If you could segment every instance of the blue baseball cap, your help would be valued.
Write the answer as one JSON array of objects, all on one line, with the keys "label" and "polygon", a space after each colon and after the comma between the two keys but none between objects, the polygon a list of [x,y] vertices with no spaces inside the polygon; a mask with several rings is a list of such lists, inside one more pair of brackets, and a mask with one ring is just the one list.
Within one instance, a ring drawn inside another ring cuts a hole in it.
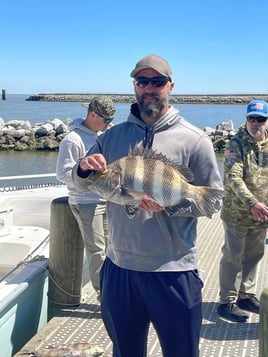
[{"label": "blue baseball cap", "polygon": [[254,115],[256,115],[264,117],[268,117],[268,103],[263,100],[252,100],[247,106],[247,116]]}]

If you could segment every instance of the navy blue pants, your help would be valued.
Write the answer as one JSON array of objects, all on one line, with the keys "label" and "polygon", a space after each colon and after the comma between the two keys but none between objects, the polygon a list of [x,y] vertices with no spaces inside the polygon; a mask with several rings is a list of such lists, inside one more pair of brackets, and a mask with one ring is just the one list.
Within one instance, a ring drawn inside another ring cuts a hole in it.
[{"label": "navy blue pants", "polygon": [[101,270],[101,308],[103,321],[113,344],[113,357],[147,357],[147,339],[150,321],[152,323],[158,336],[164,357],[199,357],[199,340],[202,321],[202,297],[201,292],[203,284],[196,271],[176,272],[141,272],[122,269],[106,258]]}]

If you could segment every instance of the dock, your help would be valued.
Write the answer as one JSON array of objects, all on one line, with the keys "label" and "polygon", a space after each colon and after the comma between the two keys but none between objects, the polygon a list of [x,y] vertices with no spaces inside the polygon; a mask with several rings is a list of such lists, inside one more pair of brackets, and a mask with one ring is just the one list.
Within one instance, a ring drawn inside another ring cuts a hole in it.
[{"label": "dock", "polygon": [[[211,220],[205,217],[199,218],[197,243],[199,259],[199,269],[204,278],[203,301],[203,318],[200,343],[200,357],[257,357],[259,353],[259,315],[251,313],[247,323],[235,323],[220,318],[216,312],[219,295],[219,284],[218,279],[219,263],[221,256],[221,247],[223,243],[224,231],[220,217],[218,212]],[[77,308],[63,310],[56,316],[15,355],[12,357],[21,357],[21,353],[27,353],[50,346],[58,346],[75,342],[88,342],[103,352],[92,354],[92,356],[112,357],[112,344],[107,334],[102,322],[99,303],[93,290],[89,285],[83,289],[81,303]],[[268,255],[266,246],[265,255],[258,268],[256,293],[259,298],[264,289],[268,287]],[[163,356],[154,328],[150,327],[148,342],[148,357],[154,357]]]}]

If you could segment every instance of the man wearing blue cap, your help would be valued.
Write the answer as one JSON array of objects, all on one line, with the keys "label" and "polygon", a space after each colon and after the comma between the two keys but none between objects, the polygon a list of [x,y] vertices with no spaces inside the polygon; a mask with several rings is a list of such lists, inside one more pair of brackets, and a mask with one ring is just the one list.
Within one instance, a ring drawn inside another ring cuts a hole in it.
[{"label": "man wearing blue cap", "polygon": [[226,194],[221,214],[225,232],[225,240],[222,250],[222,256],[220,264],[220,304],[217,310],[220,316],[235,322],[246,322],[249,316],[245,311],[259,313],[259,301],[255,295],[256,275],[257,266],[264,254],[266,232],[268,225],[268,123],[268,103],[262,100],[253,100],[247,106],[246,122],[231,140],[225,153],[224,170],[224,186]]}]

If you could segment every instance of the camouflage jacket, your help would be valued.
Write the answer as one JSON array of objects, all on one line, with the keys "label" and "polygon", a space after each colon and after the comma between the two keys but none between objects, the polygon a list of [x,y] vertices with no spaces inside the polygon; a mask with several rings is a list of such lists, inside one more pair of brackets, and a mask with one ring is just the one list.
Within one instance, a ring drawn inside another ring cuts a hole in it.
[{"label": "camouflage jacket", "polygon": [[231,139],[225,153],[224,166],[224,186],[226,195],[221,214],[222,219],[233,224],[248,227],[254,227],[259,226],[263,227],[268,226],[267,222],[260,223],[253,220],[253,217],[250,211],[250,207],[257,202],[261,202],[268,205],[268,139],[257,143],[248,133],[244,126],[239,129],[235,136]]}]

